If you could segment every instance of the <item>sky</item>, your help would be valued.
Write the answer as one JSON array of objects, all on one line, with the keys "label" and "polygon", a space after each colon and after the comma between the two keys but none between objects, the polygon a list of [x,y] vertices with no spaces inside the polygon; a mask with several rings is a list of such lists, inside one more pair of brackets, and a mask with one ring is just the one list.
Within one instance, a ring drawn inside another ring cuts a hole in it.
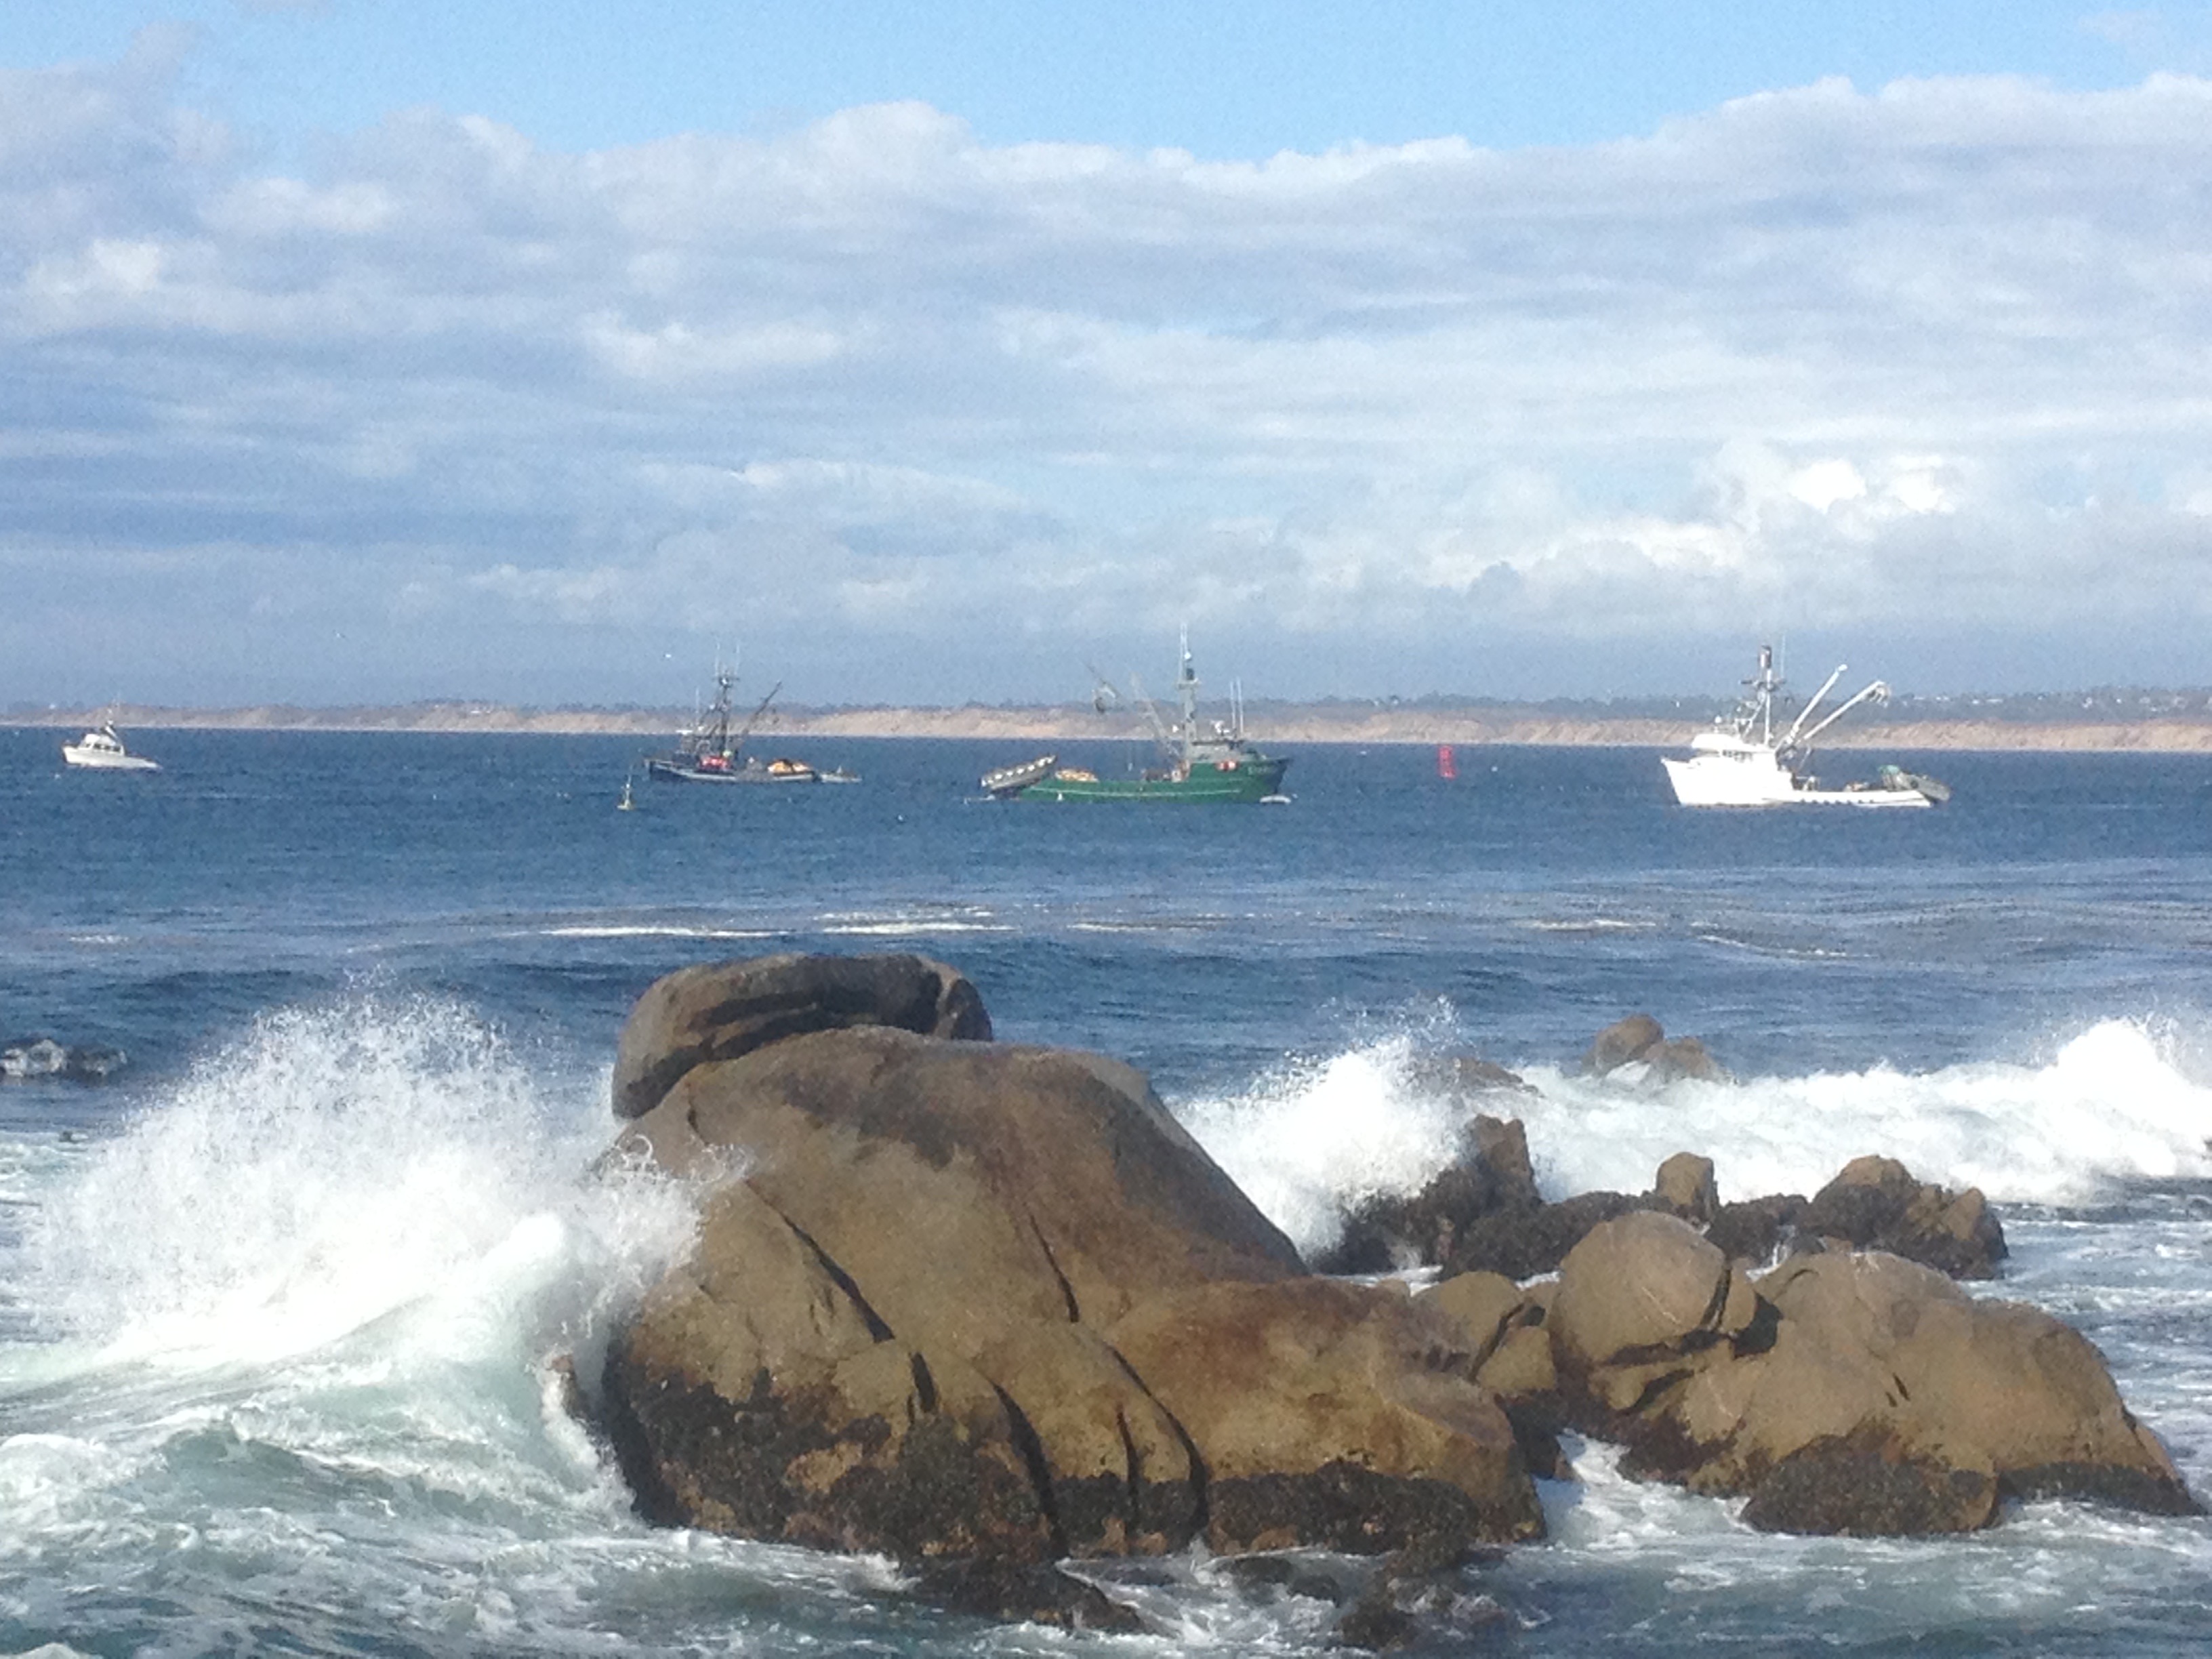
[{"label": "sky", "polygon": [[1167,684],[1183,624],[1208,684],[1264,697],[1720,695],[1774,641],[1809,689],[1837,661],[1917,693],[2212,684],[2212,6],[1537,3],[772,0],[584,5],[568,0],[0,0],[0,703],[483,701],[687,705],[719,653],[796,703],[1076,701],[1098,667]]}]

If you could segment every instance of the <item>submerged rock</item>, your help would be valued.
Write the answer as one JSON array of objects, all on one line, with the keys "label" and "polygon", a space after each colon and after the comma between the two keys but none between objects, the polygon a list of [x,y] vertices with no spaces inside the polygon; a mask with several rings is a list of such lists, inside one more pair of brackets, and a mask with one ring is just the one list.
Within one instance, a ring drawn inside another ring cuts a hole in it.
[{"label": "submerged rock", "polygon": [[98,1045],[69,1046],[46,1036],[17,1038],[0,1046],[0,1080],[21,1080],[52,1077],[86,1082],[102,1082],[127,1064],[128,1055],[120,1048]]}]

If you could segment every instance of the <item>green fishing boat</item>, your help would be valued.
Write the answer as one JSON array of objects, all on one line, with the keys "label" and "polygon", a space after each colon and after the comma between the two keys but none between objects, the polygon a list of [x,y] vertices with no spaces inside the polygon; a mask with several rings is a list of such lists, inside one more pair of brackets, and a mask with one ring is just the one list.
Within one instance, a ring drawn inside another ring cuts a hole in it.
[{"label": "green fishing boat", "polygon": [[[1052,755],[984,774],[981,786],[994,799],[1060,802],[1149,800],[1199,803],[1257,803],[1285,801],[1280,786],[1289,760],[1261,753],[1244,734],[1241,696],[1232,689],[1231,720],[1200,725],[1197,716],[1198,687],[1186,629],[1182,636],[1181,667],[1177,684],[1180,718],[1171,724],[1163,721],[1149,701],[1134,686],[1161,752],[1162,764],[1133,775],[1106,778],[1080,767],[1060,767]],[[1103,683],[1096,703],[1103,711],[1114,691]]]}]

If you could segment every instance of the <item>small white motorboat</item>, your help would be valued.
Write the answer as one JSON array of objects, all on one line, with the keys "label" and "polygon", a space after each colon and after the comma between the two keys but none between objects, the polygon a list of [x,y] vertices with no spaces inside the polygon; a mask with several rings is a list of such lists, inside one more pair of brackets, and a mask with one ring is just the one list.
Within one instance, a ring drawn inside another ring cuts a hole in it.
[{"label": "small white motorboat", "polygon": [[129,752],[111,720],[87,732],[76,744],[64,744],[62,751],[67,766],[82,769],[126,771],[159,771],[159,764],[152,759]]}]

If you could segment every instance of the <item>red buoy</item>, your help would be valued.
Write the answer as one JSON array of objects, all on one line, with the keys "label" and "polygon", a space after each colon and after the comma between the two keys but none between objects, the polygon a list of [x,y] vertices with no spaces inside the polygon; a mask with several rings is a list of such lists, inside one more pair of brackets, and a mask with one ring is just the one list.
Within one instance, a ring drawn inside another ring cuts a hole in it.
[{"label": "red buoy", "polygon": [[1437,745],[1437,776],[1448,780],[1455,779],[1457,775],[1453,749],[1449,744]]}]

